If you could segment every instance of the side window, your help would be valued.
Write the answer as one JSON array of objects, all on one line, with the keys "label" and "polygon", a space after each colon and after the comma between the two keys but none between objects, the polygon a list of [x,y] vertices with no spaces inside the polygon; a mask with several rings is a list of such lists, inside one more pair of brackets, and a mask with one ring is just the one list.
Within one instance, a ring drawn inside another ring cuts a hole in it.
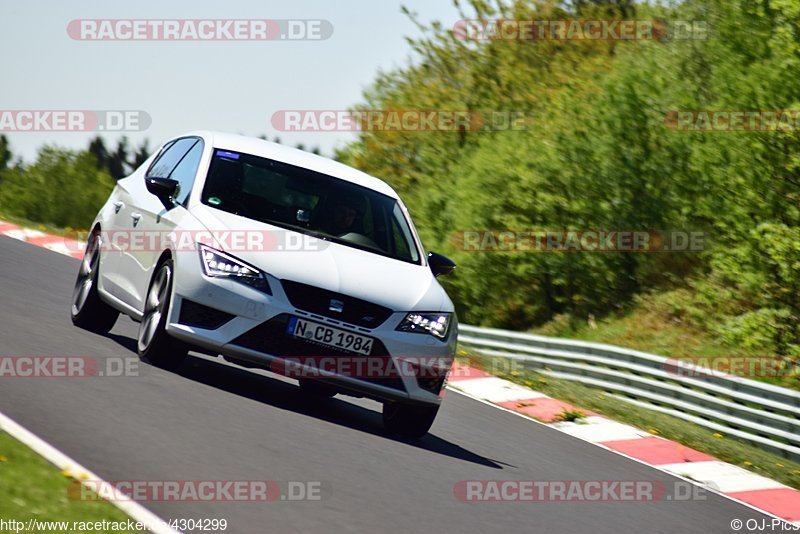
[{"label": "side window", "polygon": [[148,177],[168,178],[176,166],[198,140],[195,138],[184,138],[176,141],[166,148],[158,158],[154,162],[147,173]]},{"label": "side window", "polygon": [[175,200],[178,203],[184,206],[191,192],[203,150],[203,142],[198,140],[194,145],[177,165],[171,173],[169,177],[178,181],[180,185]]}]

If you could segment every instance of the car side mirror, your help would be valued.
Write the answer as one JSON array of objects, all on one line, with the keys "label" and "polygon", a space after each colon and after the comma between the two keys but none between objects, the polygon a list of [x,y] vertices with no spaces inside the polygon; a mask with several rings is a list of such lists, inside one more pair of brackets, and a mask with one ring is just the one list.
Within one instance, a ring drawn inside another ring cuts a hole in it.
[{"label": "car side mirror", "polygon": [[430,269],[436,277],[449,274],[456,268],[456,264],[448,258],[440,254],[431,251],[428,255],[428,261]]},{"label": "car side mirror", "polygon": [[178,190],[179,182],[176,180],[168,178],[154,177],[147,177],[145,180],[147,190],[158,198],[167,210],[172,209],[175,205],[173,198]]}]

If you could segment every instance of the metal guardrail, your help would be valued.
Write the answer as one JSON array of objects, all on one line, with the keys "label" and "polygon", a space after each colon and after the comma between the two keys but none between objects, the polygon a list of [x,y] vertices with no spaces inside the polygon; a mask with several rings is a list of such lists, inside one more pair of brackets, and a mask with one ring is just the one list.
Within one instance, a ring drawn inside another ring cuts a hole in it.
[{"label": "metal guardrail", "polygon": [[658,411],[724,433],[791,460],[800,462],[800,392],[696,366],[687,362],[604,344],[547,337],[503,330],[463,325],[459,326],[459,343],[483,356],[509,358],[525,366],[557,378],[578,381],[585,385],[603,390],[624,401]]}]

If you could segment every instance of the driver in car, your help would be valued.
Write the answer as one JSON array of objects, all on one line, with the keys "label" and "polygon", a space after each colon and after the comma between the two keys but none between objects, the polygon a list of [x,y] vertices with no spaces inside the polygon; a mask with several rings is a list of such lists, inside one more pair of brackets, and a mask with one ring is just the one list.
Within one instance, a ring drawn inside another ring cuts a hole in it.
[{"label": "driver in car", "polygon": [[349,232],[353,229],[357,214],[357,210],[352,206],[345,203],[337,203],[334,208],[333,217],[333,225],[335,235],[342,235]]},{"label": "driver in car", "polygon": [[357,223],[360,211],[361,213],[359,200],[355,198],[342,195],[336,198],[332,204],[333,208],[331,213],[330,226],[328,233],[340,237],[351,232],[360,232],[359,226]]}]

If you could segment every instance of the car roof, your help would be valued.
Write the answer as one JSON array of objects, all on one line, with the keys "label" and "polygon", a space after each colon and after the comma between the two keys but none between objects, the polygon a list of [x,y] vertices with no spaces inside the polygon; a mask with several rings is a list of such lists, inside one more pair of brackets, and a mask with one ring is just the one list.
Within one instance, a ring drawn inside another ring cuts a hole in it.
[{"label": "car roof", "polygon": [[328,158],[258,138],[221,132],[204,130],[191,132],[175,137],[198,136],[206,140],[212,147],[227,150],[240,152],[270,159],[304,168],[350,182],[373,190],[396,199],[399,198],[396,192],[384,181],[351,167]]}]

